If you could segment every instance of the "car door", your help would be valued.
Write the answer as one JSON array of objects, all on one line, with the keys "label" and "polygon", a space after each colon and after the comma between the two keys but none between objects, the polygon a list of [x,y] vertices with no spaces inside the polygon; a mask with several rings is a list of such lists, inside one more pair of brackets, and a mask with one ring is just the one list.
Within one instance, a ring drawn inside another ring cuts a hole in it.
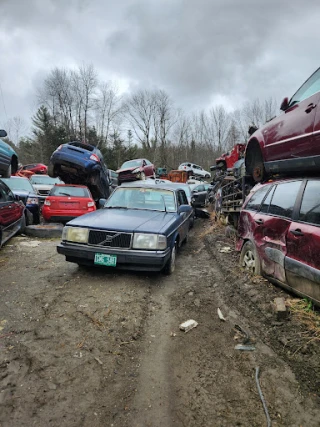
[{"label": "car door", "polygon": [[284,266],[286,253],[286,239],[288,230],[291,224],[291,220],[294,210],[296,197],[301,186],[302,180],[294,180],[296,181],[281,182],[272,186],[262,203],[258,212],[254,215],[253,219],[255,223],[254,236],[254,241],[260,253],[263,271],[268,275],[273,277],[282,282],[286,282],[285,270]]},{"label": "car door", "polygon": [[[180,242],[182,242],[185,238],[189,230],[190,226],[189,227],[190,219],[189,220],[191,211],[190,209],[190,213],[186,212],[182,212],[179,214],[181,218],[181,222],[179,228]],[[182,190],[178,190],[177,195],[178,208],[183,205],[187,205],[189,206],[187,198],[185,192]]]},{"label": "car door", "polygon": [[205,186],[201,184],[201,185],[196,186],[193,191],[193,196],[196,204],[199,205],[204,204],[206,195]]},{"label": "car door", "polygon": [[0,227],[2,234],[1,240],[4,241],[12,234],[17,222],[21,217],[25,208],[19,202],[15,201],[14,195],[8,187],[0,180]]},{"label": "car door", "polygon": [[287,236],[287,254],[285,260],[287,282],[294,290],[312,298],[320,303],[320,205],[320,179],[311,179],[305,182],[305,187],[301,193],[301,205],[296,218],[291,224]]},{"label": "car door", "polygon": [[9,153],[7,148],[7,144],[0,140],[0,175],[2,170],[3,172],[7,170],[9,165],[11,161],[11,157]]},{"label": "car door", "polygon": [[269,125],[264,126],[262,133],[265,141],[266,157],[266,161],[289,159],[293,159],[296,157],[306,157],[311,155],[314,149],[313,144],[313,138],[316,110],[320,97],[320,69],[318,69],[301,87],[291,99],[288,106],[283,114],[272,120]]}]

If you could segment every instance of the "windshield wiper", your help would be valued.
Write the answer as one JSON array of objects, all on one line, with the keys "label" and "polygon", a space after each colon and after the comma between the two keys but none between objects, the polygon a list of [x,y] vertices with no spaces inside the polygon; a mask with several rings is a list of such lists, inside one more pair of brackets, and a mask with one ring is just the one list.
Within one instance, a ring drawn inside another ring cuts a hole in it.
[{"label": "windshield wiper", "polygon": [[123,206],[105,206],[105,208],[110,209],[128,209],[127,207]]},{"label": "windshield wiper", "polygon": [[60,195],[63,195],[71,197],[71,195],[67,193],[62,193],[64,192],[60,193]]}]

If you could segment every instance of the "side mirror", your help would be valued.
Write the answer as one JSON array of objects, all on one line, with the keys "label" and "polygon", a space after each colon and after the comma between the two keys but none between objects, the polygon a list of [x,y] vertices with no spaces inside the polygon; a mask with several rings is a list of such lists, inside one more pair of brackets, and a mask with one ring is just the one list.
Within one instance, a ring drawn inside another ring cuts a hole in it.
[{"label": "side mirror", "polygon": [[197,193],[198,191],[199,190],[195,189],[191,192],[193,193]]},{"label": "side mirror", "polygon": [[178,209],[178,213],[180,214],[182,213],[189,212],[190,210],[190,206],[188,205],[180,205]]},{"label": "side mirror", "polygon": [[100,200],[99,198],[98,206],[99,204],[99,208],[104,208],[105,204],[106,204],[107,200],[103,198],[101,198]]},{"label": "side mirror", "polygon": [[289,104],[289,102],[288,97],[285,97],[282,102],[280,108],[280,110],[284,111],[288,108]]},{"label": "side mirror", "polygon": [[6,137],[7,136],[7,132],[5,130],[1,130],[0,128],[0,137]]}]

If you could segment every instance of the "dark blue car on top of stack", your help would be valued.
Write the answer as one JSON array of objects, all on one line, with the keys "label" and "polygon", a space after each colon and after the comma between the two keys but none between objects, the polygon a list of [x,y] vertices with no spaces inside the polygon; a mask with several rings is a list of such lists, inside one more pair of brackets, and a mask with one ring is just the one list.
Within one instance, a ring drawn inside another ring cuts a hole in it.
[{"label": "dark blue car on top of stack", "polygon": [[52,177],[60,177],[66,183],[71,184],[86,185],[90,190],[93,197],[96,201],[101,198],[108,198],[110,194],[110,180],[107,166],[104,162],[102,154],[96,147],[79,141],[73,141],[59,146],[51,156],[48,168],[48,174]]}]

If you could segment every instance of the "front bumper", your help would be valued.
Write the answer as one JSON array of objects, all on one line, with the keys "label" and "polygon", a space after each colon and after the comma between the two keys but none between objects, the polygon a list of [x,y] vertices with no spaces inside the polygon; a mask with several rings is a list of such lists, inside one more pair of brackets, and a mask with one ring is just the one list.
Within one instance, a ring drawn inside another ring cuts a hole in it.
[{"label": "front bumper", "polygon": [[59,254],[65,255],[66,261],[93,266],[95,254],[99,253],[117,256],[117,263],[116,268],[128,270],[151,271],[161,271],[169,260],[170,256],[170,248],[168,248],[164,251],[154,251],[132,250],[125,250],[109,248],[94,246],[95,247],[78,244],[62,243],[57,246],[57,250]]}]

